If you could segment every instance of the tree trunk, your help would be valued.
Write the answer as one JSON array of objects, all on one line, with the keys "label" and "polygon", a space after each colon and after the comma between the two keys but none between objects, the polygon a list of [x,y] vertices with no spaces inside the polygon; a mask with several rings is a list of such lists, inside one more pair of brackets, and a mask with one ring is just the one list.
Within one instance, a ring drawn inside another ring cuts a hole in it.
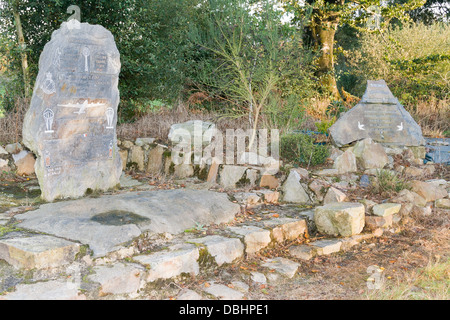
[{"label": "tree trunk", "polygon": [[24,91],[25,97],[29,97],[30,93],[30,87],[28,69],[28,61],[26,51],[25,52],[26,47],[20,16],[18,10],[18,5],[17,1],[13,3],[13,12],[16,28],[21,56],[21,60],[23,76],[24,87]]},{"label": "tree trunk", "polygon": [[315,43],[316,49],[320,50],[320,54],[317,62],[318,66],[317,74],[323,87],[336,99],[340,99],[340,97],[336,82],[334,70],[334,57],[333,53],[334,47],[334,40],[337,27],[339,23],[339,13],[326,11],[319,9],[314,9],[311,24],[311,31]]}]

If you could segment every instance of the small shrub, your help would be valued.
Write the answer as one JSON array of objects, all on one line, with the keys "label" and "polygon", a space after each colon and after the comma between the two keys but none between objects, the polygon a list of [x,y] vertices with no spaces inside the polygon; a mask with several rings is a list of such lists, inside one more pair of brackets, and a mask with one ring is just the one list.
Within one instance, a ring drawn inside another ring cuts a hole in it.
[{"label": "small shrub", "polygon": [[372,184],[372,192],[379,194],[382,194],[395,192],[399,192],[404,189],[410,190],[411,186],[409,182],[395,173],[388,170],[377,170],[376,176]]},{"label": "small shrub", "polygon": [[305,134],[288,134],[281,137],[280,144],[280,155],[282,159],[286,162],[293,163],[298,163],[314,166],[321,164],[325,162],[329,155],[329,150],[326,145],[316,144],[314,142],[314,138]]}]

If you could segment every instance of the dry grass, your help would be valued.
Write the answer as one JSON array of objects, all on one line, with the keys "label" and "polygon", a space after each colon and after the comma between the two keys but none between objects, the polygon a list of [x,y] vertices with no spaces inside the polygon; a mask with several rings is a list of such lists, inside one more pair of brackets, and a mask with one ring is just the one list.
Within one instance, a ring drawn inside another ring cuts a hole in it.
[{"label": "dry grass", "polygon": [[0,118],[0,144],[5,144],[9,143],[18,142],[22,140],[22,131],[23,121],[25,114],[28,109],[30,101],[29,99],[22,98],[18,98],[16,101],[15,106],[13,110],[5,113],[5,117]]},{"label": "dry grass", "polygon": [[450,134],[450,104],[447,99],[441,100],[437,99],[433,96],[431,96],[425,100],[419,100],[415,106],[406,106],[407,110],[418,123],[421,126],[424,136],[431,137],[440,138]]},{"label": "dry grass", "polygon": [[171,126],[172,124],[185,122],[191,120],[200,120],[213,122],[220,131],[224,133],[226,129],[235,129],[240,128],[245,129],[249,128],[248,120],[244,117],[238,118],[232,118],[222,117],[216,113],[194,109],[188,109],[184,104],[180,103],[176,109],[172,110],[167,110],[155,113],[148,113],[132,123],[124,123],[117,126],[117,134],[120,139],[133,140],[139,137],[153,137],[165,143]]}]

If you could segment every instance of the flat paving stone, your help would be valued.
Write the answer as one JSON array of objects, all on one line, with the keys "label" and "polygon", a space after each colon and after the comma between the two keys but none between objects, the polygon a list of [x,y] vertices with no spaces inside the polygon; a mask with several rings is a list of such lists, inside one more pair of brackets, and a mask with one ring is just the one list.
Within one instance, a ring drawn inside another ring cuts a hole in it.
[{"label": "flat paving stone", "polygon": [[271,259],[267,259],[265,263],[262,264],[263,267],[269,268],[274,270],[284,276],[289,277],[287,278],[292,278],[296,273],[300,264],[298,263],[285,258],[279,257]]},{"label": "flat paving stone", "polygon": [[19,284],[14,292],[5,295],[0,297],[0,299],[9,300],[84,300],[87,298],[82,294],[80,294],[78,289],[71,283],[58,280],[52,280],[52,281],[33,283],[35,284]]},{"label": "flat paving stone", "polygon": [[316,249],[317,256],[318,255],[326,255],[341,251],[340,250],[342,245],[342,241],[335,239],[322,239],[324,240],[320,240],[313,242],[312,241],[309,245]]},{"label": "flat paving stone", "polygon": [[240,300],[244,298],[244,294],[241,292],[228,287],[228,286],[221,284],[217,284],[213,283],[208,287],[203,290],[208,293],[221,300]]},{"label": "flat paving stone", "polygon": [[15,216],[20,221],[18,227],[49,234],[87,244],[94,251],[94,257],[100,257],[119,249],[145,231],[155,234],[165,233],[176,234],[200,224],[207,225],[231,222],[240,210],[239,205],[231,202],[225,193],[220,193],[202,190],[175,189],[171,190],[146,191],[102,196],[98,198],[89,198],[44,204],[39,209]]},{"label": "flat paving stone", "polygon": [[167,279],[181,275],[183,273],[189,273],[195,275],[199,274],[199,265],[197,261],[199,257],[199,249],[193,245],[183,245],[179,246],[173,246],[166,250],[146,255],[141,255],[133,257],[134,260],[150,268],[146,277],[147,281],[152,282],[161,279]]},{"label": "flat paving stone", "polygon": [[141,283],[141,277],[145,270],[142,267],[135,264],[130,264],[116,263],[112,265],[98,266],[93,267],[94,274],[89,275],[88,278],[91,281],[100,283],[101,287],[99,291],[103,294],[128,294],[135,293],[139,290]]},{"label": "flat paving stone", "polygon": [[271,242],[270,231],[260,228],[252,226],[242,226],[240,227],[229,227],[228,230],[243,237],[245,245],[245,253],[255,253],[264,248]]},{"label": "flat paving stone", "polygon": [[0,258],[17,268],[30,269],[39,269],[57,267],[71,263],[80,249],[80,244],[50,236],[44,235],[34,235],[36,236],[13,238],[0,240]]},{"label": "flat paving stone", "polygon": [[244,245],[239,239],[235,238],[230,238],[214,235],[210,236],[207,236],[203,238],[200,238],[189,240],[189,242],[206,245],[205,246],[209,254],[213,256],[217,264],[220,266],[225,263],[231,263],[237,259],[243,257],[244,253]]}]

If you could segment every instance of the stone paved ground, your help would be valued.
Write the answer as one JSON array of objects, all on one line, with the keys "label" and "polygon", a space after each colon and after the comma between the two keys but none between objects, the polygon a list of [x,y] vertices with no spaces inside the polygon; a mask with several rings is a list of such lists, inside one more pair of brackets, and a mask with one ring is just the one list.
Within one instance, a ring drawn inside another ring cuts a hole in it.
[{"label": "stone paved ground", "polygon": [[[316,232],[313,207],[290,204],[266,203],[250,206],[234,199],[240,209],[221,223],[190,222],[182,232],[156,232],[131,215],[119,215],[108,221],[110,227],[125,233],[124,242],[113,242],[107,250],[95,252],[81,235],[83,226],[90,226],[94,240],[104,239],[104,224],[94,224],[91,219],[95,212],[90,212],[89,219],[84,216],[76,222],[74,216],[66,216],[66,222],[58,226],[56,219],[45,222],[53,228],[43,231],[26,224],[27,217],[34,217],[48,205],[41,205],[39,210],[32,212],[39,206],[30,196],[10,198],[10,206],[0,214],[1,229],[0,240],[0,299],[186,299],[190,300],[205,299],[356,299],[368,297],[367,280],[367,268],[372,265],[384,266],[386,275],[396,280],[406,278],[410,270],[426,265],[430,257],[446,257],[448,253],[448,210],[435,208],[431,216],[416,215],[414,221],[398,221],[387,228],[364,229],[362,233],[347,237],[326,237]],[[150,185],[144,181],[140,184],[134,183],[116,193],[117,198],[135,192],[144,194],[149,190],[178,188],[178,195],[192,193],[193,189],[204,193],[208,186],[196,181],[173,184]],[[94,195],[82,202],[101,201],[104,196]],[[36,182],[32,180],[24,182],[28,189],[33,190]],[[74,226],[72,233],[60,233],[67,225]],[[56,208],[65,205],[69,202],[60,202],[50,206]],[[232,199],[239,198],[240,194],[231,192]],[[169,203],[169,198],[160,198]],[[213,192],[224,196],[224,192]]]}]

